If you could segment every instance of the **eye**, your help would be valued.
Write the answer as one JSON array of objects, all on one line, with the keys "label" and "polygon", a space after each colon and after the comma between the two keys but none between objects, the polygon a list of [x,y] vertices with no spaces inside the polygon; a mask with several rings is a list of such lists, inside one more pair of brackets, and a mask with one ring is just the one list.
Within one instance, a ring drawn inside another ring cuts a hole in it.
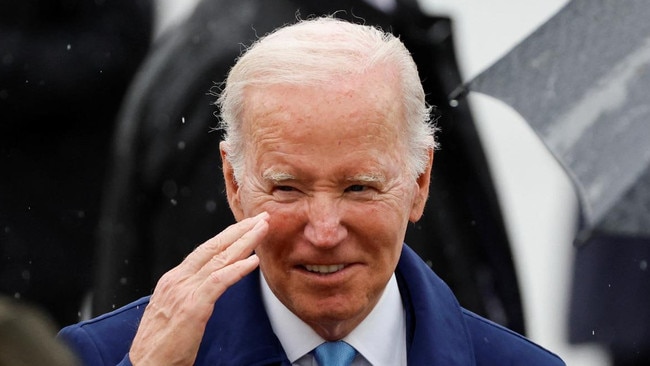
[{"label": "eye", "polygon": [[290,186],[282,185],[280,186],[276,186],[275,189],[279,191],[286,192],[296,191],[295,190],[295,188]]},{"label": "eye", "polygon": [[363,185],[356,184],[350,186],[345,189],[346,192],[362,192],[366,190],[367,190],[368,187]]},{"label": "eye", "polygon": [[280,202],[288,203],[293,202],[301,196],[301,190],[293,186],[287,185],[277,185],[272,187],[272,195],[275,201]]}]

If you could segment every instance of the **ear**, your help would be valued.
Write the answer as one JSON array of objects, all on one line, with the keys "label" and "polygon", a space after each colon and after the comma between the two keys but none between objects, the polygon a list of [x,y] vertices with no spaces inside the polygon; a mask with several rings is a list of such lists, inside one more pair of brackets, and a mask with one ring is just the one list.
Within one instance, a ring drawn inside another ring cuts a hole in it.
[{"label": "ear", "polygon": [[236,181],[233,168],[227,157],[226,146],[226,141],[221,141],[219,146],[220,148],[220,153],[222,161],[222,167],[225,183],[227,199],[231,210],[237,222],[244,219],[243,210],[241,205],[240,192],[240,186]]},{"label": "ear", "polygon": [[428,154],[428,161],[425,170],[420,174],[416,180],[416,184],[417,186],[409,218],[410,222],[417,222],[422,216],[428,197],[432,165],[434,156],[434,149],[430,148]]}]

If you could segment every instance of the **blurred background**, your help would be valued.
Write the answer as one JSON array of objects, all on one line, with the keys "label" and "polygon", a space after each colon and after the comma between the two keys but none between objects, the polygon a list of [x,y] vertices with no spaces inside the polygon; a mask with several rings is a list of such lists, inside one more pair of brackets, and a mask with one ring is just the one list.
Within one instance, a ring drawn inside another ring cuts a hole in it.
[{"label": "blurred background", "polygon": [[[470,92],[468,98],[490,162],[511,240],[517,272],[519,277],[529,337],[562,356],[567,365],[608,365],[610,361],[607,353],[597,345],[570,345],[568,339],[568,319],[574,249],[573,243],[578,217],[577,198],[569,177],[519,113],[499,99],[476,92]],[[459,66],[465,81],[470,81],[502,57],[566,5],[568,0],[537,0],[522,2],[513,0],[469,1],[422,0],[421,4],[426,11],[448,15],[453,19]]]},{"label": "blurred background", "polygon": [[[278,19],[250,21],[260,12],[257,1],[187,0],[139,0],[128,6],[109,0],[24,1],[18,5],[6,0],[0,0],[0,71],[1,152],[0,223],[2,290],[4,296],[40,305],[61,326],[110,310],[149,292],[154,281],[204,236],[212,233],[231,219],[219,200],[208,198],[220,194],[217,154],[205,145],[218,137],[205,132],[215,125],[210,93],[243,45],[277,25]],[[469,145],[489,162],[487,192],[493,189],[500,208],[485,215],[498,228],[487,233],[492,237],[507,236],[501,246],[472,251],[469,256],[485,256],[486,260],[462,259],[468,249],[439,248],[453,264],[436,263],[435,252],[419,252],[448,281],[464,305],[521,332],[562,357],[569,366],[646,365],[648,328],[641,313],[638,317],[643,344],[632,341],[622,358],[614,357],[615,332],[596,323],[572,338],[571,320],[582,312],[572,309],[577,246],[573,243],[584,221],[577,190],[569,174],[521,113],[499,99],[469,85],[568,5],[569,0],[480,0],[407,0],[406,22],[432,24],[424,34],[435,41],[435,52],[451,45],[454,55],[435,65],[451,65],[451,78],[440,77],[443,89],[441,113],[460,120],[469,111],[479,137]],[[376,17],[368,20],[387,23],[411,37],[402,19]],[[393,1],[369,1],[384,14],[395,10]],[[647,250],[635,258],[647,280]],[[457,179],[473,179],[456,173],[441,158],[439,167]],[[414,227],[414,242],[427,236],[427,227]],[[451,141],[440,153],[464,150]],[[292,4],[275,8],[295,17]],[[480,230],[469,203],[466,214]],[[355,1],[332,1],[329,6],[346,6]],[[594,0],[600,7],[615,8],[605,0]],[[464,272],[473,266],[479,269],[467,279]],[[239,25],[236,29],[223,22],[226,18]],[[570,17],[582,15],[577,5]],[[218,64],[217,75],[206,73]],[[501,253],[493,259],[490,248]],[[432,216],[435,225],[445,221]],[[497,232],[502,220],[504,233]]]}]

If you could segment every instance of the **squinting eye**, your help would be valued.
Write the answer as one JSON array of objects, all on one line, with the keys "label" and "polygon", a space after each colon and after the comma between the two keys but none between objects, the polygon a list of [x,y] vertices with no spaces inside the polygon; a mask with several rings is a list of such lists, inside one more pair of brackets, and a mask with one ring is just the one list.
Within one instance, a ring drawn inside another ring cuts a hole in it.
[{"label": "squinting eye", "polygon": [[275,189],[285,192],[289,192],[294,190],[294,188],[290,186],[276,186]]},{"label": "squinting eye", "polygon": [[346,188],[346,191],[351,192],[360,192],[364,191],[367,187],[363,185],[353,185]]}]

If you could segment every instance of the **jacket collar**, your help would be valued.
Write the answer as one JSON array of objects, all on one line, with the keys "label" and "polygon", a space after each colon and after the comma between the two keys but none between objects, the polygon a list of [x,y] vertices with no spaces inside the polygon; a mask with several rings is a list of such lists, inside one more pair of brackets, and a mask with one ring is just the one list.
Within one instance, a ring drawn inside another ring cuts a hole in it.
[{"label": "jacket collar", "polygon": [[[396,271],[396,275],[407,317],[407,344],[408,364],[417,365],[446,366],[475,365],[472,342],[464,321],[462,311],[451,291],[410,248],[405,245]],[[290,365],[278,339],[273,332],[262,301],[258,269],[244,278],[226,291],[215,305],[214,313],[206,328],[204,338],[195,364],[226,365]]]},{"label": "jacket collar", "polygon": [[407,360],[409,365],[454,366],[470,366],[475,365],[475,359],[472,340],[464,319],[462,310],[455,297],[449,288],[420,258],[412,249],[405,245],[396,270],[396,275],[407,317]]},{"label": "jacket collar", "polygon": [[290,365],[278,339],[274,334],[263,304],[259,279],[259,268],[227,290],[216,303],[213,315],[207,325],[196,363],[198,365]]}]

